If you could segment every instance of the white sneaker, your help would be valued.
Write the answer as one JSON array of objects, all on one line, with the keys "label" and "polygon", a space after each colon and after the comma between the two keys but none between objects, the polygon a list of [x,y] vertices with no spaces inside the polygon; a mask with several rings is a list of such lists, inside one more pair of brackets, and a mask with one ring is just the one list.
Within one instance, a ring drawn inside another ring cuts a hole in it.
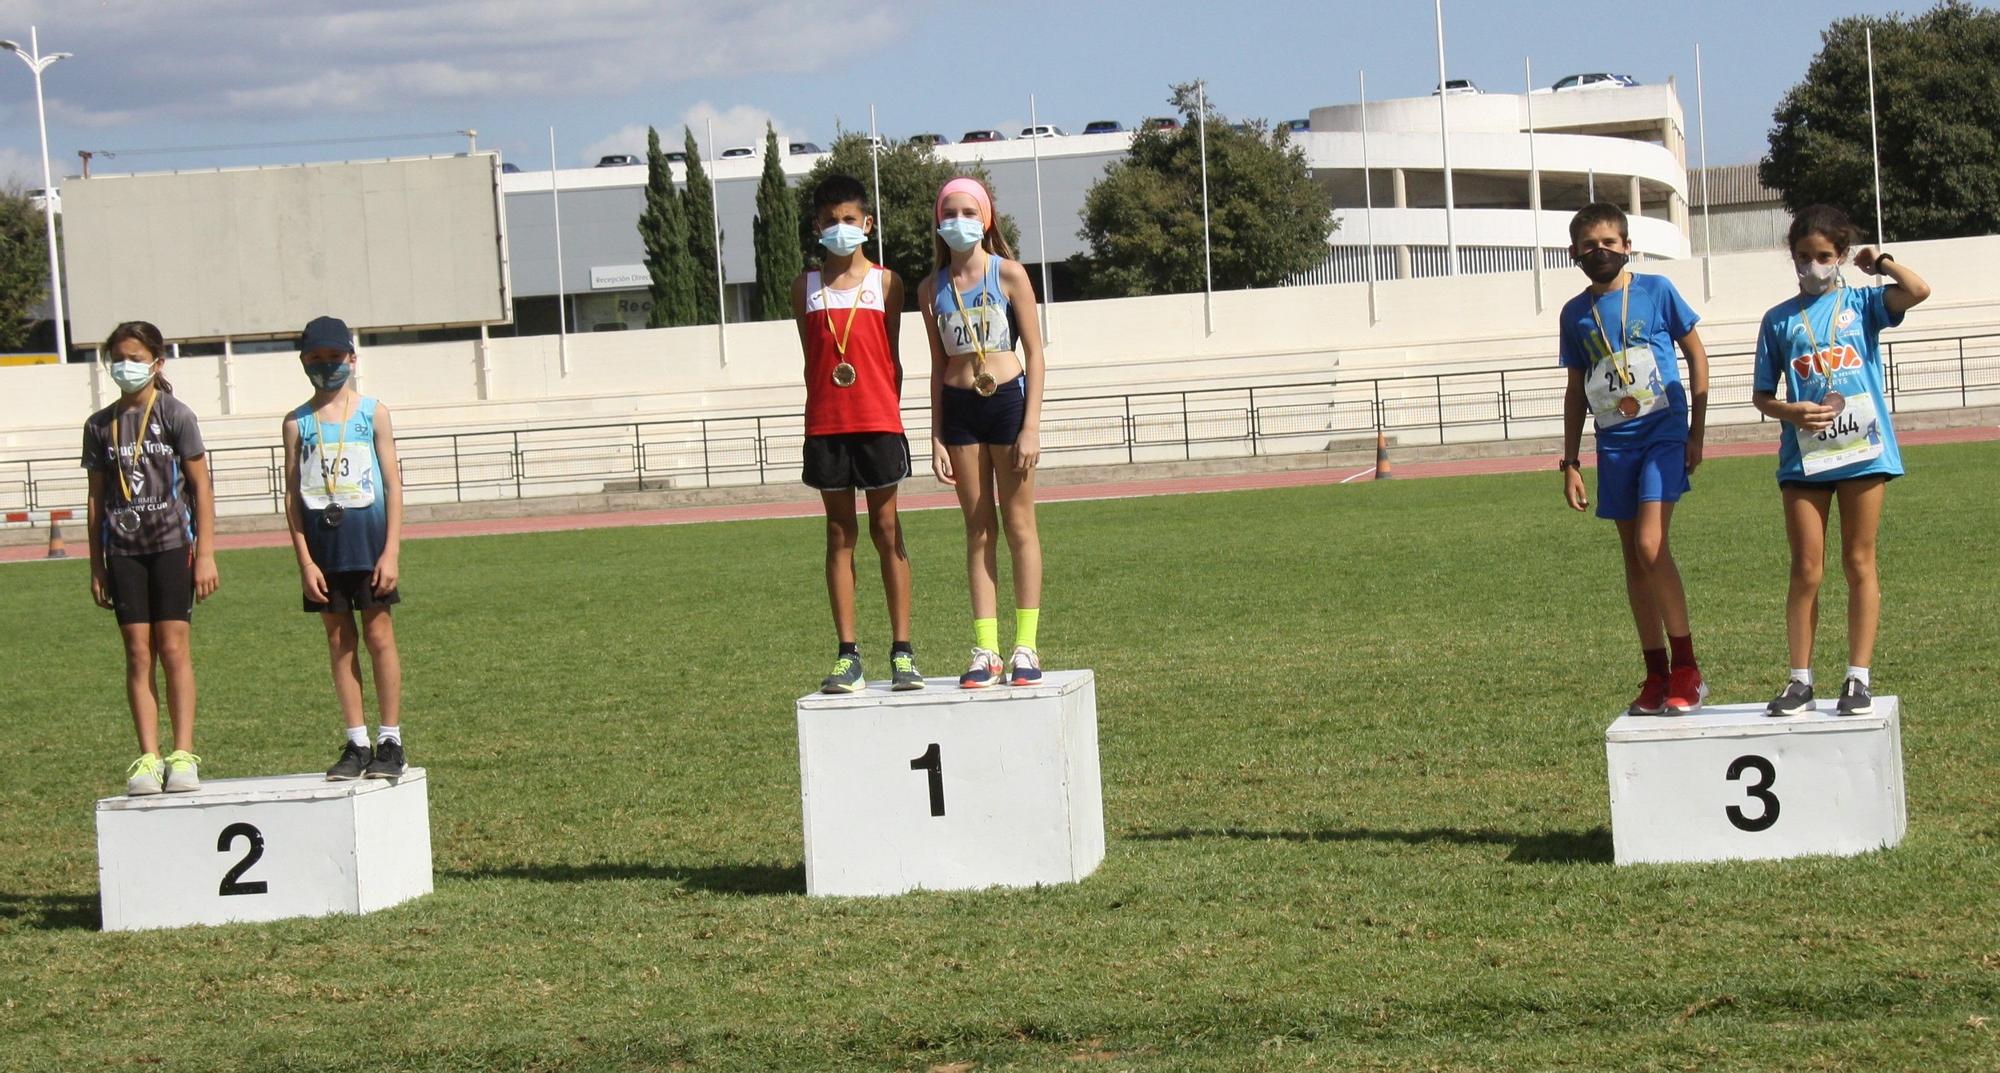
[{"label": "white sneaker", "polygon": [[148,796],[162,792],[162,777],[164,766],[156,754],[148,753],[135,760],[128,770],[127,796]]},{"label": "white sneaker", "polygon": [[165,791],[169,793],[191,792],[199,789],[201,784],[198,775],[199,757],[182,750],[176,750],[164,759],[167,773],[164,785]]},{"label": "white sneaker", "polygon": [[1042,675],[1038,655],[1034,650],[1026,646],[1017,646],[1008,662],[1007,679],[1012,686],[1024,686],[1040,684]]}]

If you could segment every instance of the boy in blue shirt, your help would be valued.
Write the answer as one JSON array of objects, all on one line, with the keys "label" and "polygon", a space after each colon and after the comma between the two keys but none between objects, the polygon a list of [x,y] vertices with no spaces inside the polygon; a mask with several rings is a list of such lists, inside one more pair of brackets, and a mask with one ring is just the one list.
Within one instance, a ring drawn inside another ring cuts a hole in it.
[{"label": "boy in blue shirt", "polygon": [[[1626,214],[1614,205],[1594,202],[1580,210],[1570,222],[1571,256],[1592,282],[1564,306],[1559,323],[1560,364],[1569,371],[1564,407],[1564,451],[1559,463],[1567,503],[1577,512],[1588,508],[1578,457],[1586,409],[1596,421],[1598,516],[1615,521],[1622,546],[1627,593],[1647,669],[1644,684],[1628,710],[1631,715],[1688,714],[1700,708],[1708,693],[1695,658],[1685,592],[1668,543],[1673,506],[1689,487],[1688,475],[1700,464],[1708,384],[1708,359],[1695,328],[1699,318],[1666,278],[1627,271],[1630,246]],[[1687,358],[1691,391],[1683,388],[1674,355],[1677,344]]]}]

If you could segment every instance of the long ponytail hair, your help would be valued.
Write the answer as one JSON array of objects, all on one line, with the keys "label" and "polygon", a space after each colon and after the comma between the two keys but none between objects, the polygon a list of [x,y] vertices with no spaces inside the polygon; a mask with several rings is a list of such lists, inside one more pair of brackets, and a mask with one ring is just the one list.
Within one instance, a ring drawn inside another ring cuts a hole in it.
[{"label": "long ponytail hair", "polygon": [[[104,353],[113,354],[118,343],[129,340],[141,343],[156,363],[166,355],[166,347],[162,334],[156,326],[149,322],[135,320],[121,323],[114,328],[103,344]],[[154,373],[154,386],[168,393],[173,393],[173,387],[160,371]]]}]

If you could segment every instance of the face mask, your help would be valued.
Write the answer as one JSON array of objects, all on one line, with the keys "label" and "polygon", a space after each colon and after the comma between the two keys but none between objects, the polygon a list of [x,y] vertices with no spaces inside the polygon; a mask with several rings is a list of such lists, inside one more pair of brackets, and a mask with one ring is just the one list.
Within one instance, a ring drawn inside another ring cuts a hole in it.
[{"label": "face mask", "polygon": [[1802,293],[1815,296],[1823,294],[1834,287],[1839,278],[1840,262],[1824,264],[1811,261],[1795,264],[1795,269],[1798,275],[1800,288]]},{"label": "face mask", "polygon": [[307,377],[318,390],[337,390],[346,384],[352,373],[352,365],[344,361],[339,362],[321,362],[309,363],[304,367]]},{"label": "face mask", "polygon": [[113,380],[124,394],[131,394],[142,390],[154,380],[154,373],[152,363],[120,360],[112,362],[110,372]]},{"label": "face mask", "polygon": [[950,249],[961,252],[969,251],[980,243],[985,233],[984,225],[978,218],[956,217],[944,220],[937,228],[937,232]]},{"label": "face mask", "polygon": [[1624,269],[1629,261],[1628,255],[1614,250],[1600,247],[1592,250],[1577,258],[1576,262],[1593,283],[1604,284],[1615,280]]},{"label": "face mask", "polygon": [[821,232],[819,238],[820,244],[830,252],[839,256],[851,254],[865,243],[867,237],[865,232],[860,228],[850,224],[840,223],[828,227]]}]

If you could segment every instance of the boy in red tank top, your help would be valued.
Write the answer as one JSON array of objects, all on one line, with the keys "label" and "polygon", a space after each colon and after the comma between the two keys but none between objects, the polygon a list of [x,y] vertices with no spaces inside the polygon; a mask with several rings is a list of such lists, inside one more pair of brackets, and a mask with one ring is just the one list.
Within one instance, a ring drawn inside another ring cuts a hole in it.
[{"label": "boy in red tank top", "polygon": [[862,184],[849,176],[833,175],[814,189],[814,226],[825,253],[821,268],[804,273],[793,285],[792,302],[804,354],[807,391],[803,481],[821,493],[827,520],[826,581],[840,649],[832,672],[821,683],[823,693],[854,693],[866,688],[855,624],[856,548],[859,536],[855,492],[866,496],[870,533],[878,553],[892,629],[892,687],[900,691],[924,687],[910,644],[911,572],[897,513],[897,487],[910,473],[909,449],[900,414],[901,368],[898,347],[898,323],[903,305],[903,284],[893,271],[870,263],[863,249],[873,223]]}]

